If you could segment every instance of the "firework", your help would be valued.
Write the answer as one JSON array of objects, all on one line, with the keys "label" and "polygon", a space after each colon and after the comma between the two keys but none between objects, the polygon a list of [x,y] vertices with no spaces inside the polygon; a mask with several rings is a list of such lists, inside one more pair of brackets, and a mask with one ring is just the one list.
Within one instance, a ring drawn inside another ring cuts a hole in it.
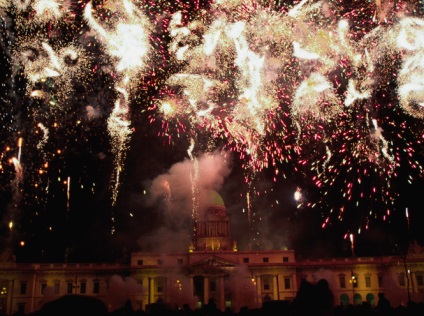
[{"label": "firework", "polygon": [[[395,206],[397,195],[393,184],[400,168],[409,170],[408,183],[422,174],[420,151],[424,102],[424,22],[402,1],[392,4],[386,1],[351,2],[339,1],[298,1],[292,8],[268,1],[241,0],[204,2],[105,1],[101,4],[54,0],[0,1],[4,31],[0,42],[7,47],[4,60],[10,62],[8,91],[1,99],[10,113],[1,118],[10,139],[16,140],[18,130],[25,139],[25,157],[32,155],[30,147],[42,152],[44,162],[64,163],[54,143],[63,132],[64,143],[90,141],[90,137],[79,137],[81,131],[88,131],[107,113],[106,125],[114,158],[114,171],[111,177],[112,205],[116,206],[131,136],[136,128],[148,130],[146,126],[134,126],[132,115],[149,115],[150,122],[160,121],[162,128],[157,134],[166,135],[171,145],[174,137],[184,137],[192,142],[187,154],[195,166],[192,175],[192,194],[196,196],[196,150],[207,148],[208,153],[221,146],[239,157],[250,190],[255,175],[271,167],[275,183],[295,172],[304,175],[321,194],[319,200],[301,205],[329,209],[323,216],[323,227],[330,225],[331,219],[349,222],[351,212],[364,219],[351,225],[366,226],[372,218],[386,219]],[[18,143],[18,157],[13,160],[15,175],[23,181],[21,161],[22,143]],[[253,221],[250,192],[247,196],[248,222]],[[32,128],[43,133],[42,138],[32,142]],[[197,216],[197,201],[193,200],[193,221]],[[34,158],[34,170],[42,169]],[[30,176],[34,185],[42,182]],[[116,218],[112,213],[113,233]],[[2,152],[2,160],[11,158]],[[67,195],[69,209],[69,177]],[[72,151],[64,145],[63,152]]]}]

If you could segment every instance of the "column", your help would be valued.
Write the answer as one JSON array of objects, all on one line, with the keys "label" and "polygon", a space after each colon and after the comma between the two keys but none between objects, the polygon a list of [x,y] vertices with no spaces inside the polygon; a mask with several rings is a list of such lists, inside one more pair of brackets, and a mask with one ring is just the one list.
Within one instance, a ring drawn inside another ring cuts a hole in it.
[{"label": "column", "polygon": [[194,281],[193,276],[189,276],[189,298],[195,297],[194,296]]},{"label": "column", "polygon": [[149,278],[147,277],[143,277],[142,280],[142,309],[144,310],[146,309],[146,305],[149,304]]},{"label": "column", "polygon": [[218,279],[219,285],[219,299],[218,306],[221,311],[224,311],[225,309],[225,297],[224,280],[224,276],[220,276]]},{"label": "column", "polygon": [[279,284],[278,279],[278,275],[273,275],[273,300],[279,300],[279,290],[278,286]]},{"label": "column", "polygon": [[155,301],[154,294],[155,296],[155,291],[154,287],[155,285],[154,278],[149,278],[149,304],[154,303]]},{"label": "column", "polygon": [[296,273],[294,273],[293,275],[292,273],[291,280],[292,284],[291,285],[292,292],[292,296],[295,297],[297,292],[298,287],[297,284],[297,280]]},{"label": "column", "polygon": [[258,275],[256,277],[256,282],[257,298],[257,302],[260,306],[262,303],[262,290],[261,277],[262,276]]},{"label": "column", "polygon": [[[6,307],[9,311],[9,314],[7,315],[12,315],[13,311],[14,297],[15,292],[14,294],[15,288],[14,290],[15,285],[15,281],[14,279],[12,280],[8,280],[8,286],[7,291],[8,291]],[[33,305],[31,305],[31,312],[35,311],[34,310]],[[34,294],[32,294],[32,299],[33,301]],[[8,311],[6,309],[5,313],[6,315]],[[17,284],[19,291],[19,285]]]},{"label": "column", "polygon": [[35,303],[35,299],[37,286],[37,281],[38,283],[37,276],[37,272],[35,271],[34,273],[32,282],[31,287],[31,310],[34,311],[36,307]]},{"label": "column", "polygon": [[414,272],[410,272],[409,276],[410,278],[410,286],[412,290],[412,293],[418,293],[418,289],[416,285],[415,273]]},{"label": "column", "polygon": [[202,303],[207,304],[208,304],[209,298],[209,278],[205,276],[204,279],[204,302]]}]

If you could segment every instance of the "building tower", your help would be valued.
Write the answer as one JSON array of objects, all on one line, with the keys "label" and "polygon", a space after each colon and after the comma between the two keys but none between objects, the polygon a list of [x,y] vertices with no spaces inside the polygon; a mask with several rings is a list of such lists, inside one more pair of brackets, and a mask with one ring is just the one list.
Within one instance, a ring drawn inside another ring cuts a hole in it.
[{"label": "building tower", "polygon": [[229,217],[222,198],[216,191],[209,190],[201,193],[199,200],[199,216],[197,222],[195,223],[197,235],[194,246],[195,250],[200,251],[207,251],[228,250],[232,250],[232,245],[229,222]]}]

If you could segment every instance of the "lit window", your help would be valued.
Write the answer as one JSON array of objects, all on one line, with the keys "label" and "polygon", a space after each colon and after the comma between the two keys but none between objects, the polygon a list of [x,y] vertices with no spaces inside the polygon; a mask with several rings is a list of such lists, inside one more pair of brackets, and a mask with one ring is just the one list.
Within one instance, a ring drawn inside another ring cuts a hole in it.
[{"label": "lit window", "polygon": [[291,288],[291,284],[290,279],[289,277],[285,277],[284,280],[284,285],[285,289],[289,289]]},{"label": "lit window", "polygon": [[371,286],[371,277],[369,276],[365,276],[365,284],[367,288],[370,288]]}]

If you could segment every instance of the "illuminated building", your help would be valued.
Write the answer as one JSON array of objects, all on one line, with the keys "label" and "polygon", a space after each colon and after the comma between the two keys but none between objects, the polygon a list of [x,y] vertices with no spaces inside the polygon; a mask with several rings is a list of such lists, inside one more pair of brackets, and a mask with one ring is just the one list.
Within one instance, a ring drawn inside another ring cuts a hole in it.
[{"label": "illuminated building", "polygon": [[334,294],[336,304],[361,304],[366,301],[375,306],[378,301],[378,293],[384,293],[394,306],[407,303],[409,293],[412,301],[424,302],[424,253],[421,247],[414,247],[404,262],[402,257],[361,257],[314,259],[296,259],[294,250],[239,251],[236,244],[232,242],[229,227],[229,218],[221,197],[215,192],[208,192],[206,206],[201,206],[197,223],[197,237],[185,253],[132,253],[129,264],[81,264],[76,263],[32,264],[20,264],[7,259],[0,263],[0,311],[11,314],[20,309],[27,313],[36,309],[45,301],[68,294],[79,294],[92,296],[106,301],[111,277],[117,275],[131,278],[137,286],[130,294],[134,309],[146,309],[151,304],[160,300],[173,307],[187,303],[193,308],[199,308],[212,299],[221,311],[228,307],[238,311],[243,305],[251,308],[260,307],[266,300],[280,300],[289,301],[294,298],[303,278],[314,283],[323,278],[328,281]]}]

